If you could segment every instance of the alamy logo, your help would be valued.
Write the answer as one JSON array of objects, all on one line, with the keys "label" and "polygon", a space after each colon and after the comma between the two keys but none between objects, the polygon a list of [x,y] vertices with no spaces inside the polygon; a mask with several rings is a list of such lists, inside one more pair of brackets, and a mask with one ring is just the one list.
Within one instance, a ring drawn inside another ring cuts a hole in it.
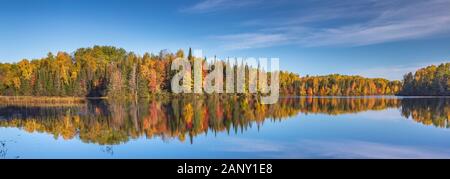
[{"label": "alamy logo", "polygon": [[210,94],[217,93],[226,93],[230,94],[237,93],[243,93],[256,94],[260,96],[260,102],[263,104],[273,104],[277,102],[279,97],[279,58],[271,58],[270,60],[266,58],[236,58],[230,61],[218,60],[214,58],[203,59],[195,57],[201,57],[202,51],[196,51],[196,55],[190,59],[186,58],[178,58],[173,61],[171,65],[171,70],[178,71],[173,77],[171,83],[172,92],[177,93],[206,93]]}]

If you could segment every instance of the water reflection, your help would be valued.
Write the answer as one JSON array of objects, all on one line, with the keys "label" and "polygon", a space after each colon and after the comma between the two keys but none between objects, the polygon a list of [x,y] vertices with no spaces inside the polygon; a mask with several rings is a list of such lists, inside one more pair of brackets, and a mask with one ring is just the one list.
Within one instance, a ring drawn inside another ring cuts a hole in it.
[{"label": "water reflection", "polygon": [[[450,100],[446,98],[400,98],[392,97],[350,98],[282,98],[277,104],[269,105],[263,105],[253,98],[223,97],[217,96],[205,98],[189,97],[166,100],[134,103],[121,103],[102,100],[93,100],[83,105],[59,107],[49,106],[33,106],[0,104],[0,126],[18,128],[30,132],[37,132],[53,134],[55,138],[72,139],[77,137],[85,143],[94,143],[104,145],[111,145],[124,143],[130,140],[144,136],[148,138],[160,137],[162,140],[175,139],[182,141],[188,140],[193,144],[195,136],[210,132],[240,132],[252,127],[258,127],[267,121],[280,121],[299,114],[317,114],[338,115],[373,110],[384,110],[390,108],[397,108],[401,110],[403,116],[423,124],[446,128],[450,127],[448,123],[450,115]],[[106,146],[104,152],[113,154],[112,146]]]},{"label": "water reflection", "polygon": [[445,99],[439,98],[423,98],[419,99],[415,98],[406,98],[402,100],[402,109],[401,109],[403,117],[411,118],[415,121],[427,125],[432,125],[437,127],[446,128],[450,128],[449,122],[450,116],[450,99],[446,98]]}]

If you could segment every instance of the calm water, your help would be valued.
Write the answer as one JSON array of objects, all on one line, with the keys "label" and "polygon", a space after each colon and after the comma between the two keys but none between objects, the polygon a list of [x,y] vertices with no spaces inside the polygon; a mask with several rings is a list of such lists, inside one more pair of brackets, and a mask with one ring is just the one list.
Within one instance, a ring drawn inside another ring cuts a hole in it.
[{"label": "calm water", "polygon": [[408,98],[386,97],[340,98],[283,98],[275,105],[261,105],[252,99],[215,98],[205,99],[173,99],[169,100],[133,103],[120,103],[98,100],[79,105],[59,107],[50,105],[22,105],[0,104],[0,158],[450,158],[450,98]]}]

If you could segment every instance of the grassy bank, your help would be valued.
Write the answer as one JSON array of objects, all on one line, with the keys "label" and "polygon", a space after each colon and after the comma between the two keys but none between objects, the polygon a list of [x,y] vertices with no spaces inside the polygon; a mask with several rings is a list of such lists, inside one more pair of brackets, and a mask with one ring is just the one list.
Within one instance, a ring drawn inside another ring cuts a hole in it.
[{"label": "grassy bank", "polygon": [[0,96],[0,104],[15,104],[40,105],[44,104],[53,105],[60,105],[58,106],[67,105],[82,104],[86,102],[87,98],[73,97],[44,97],[24,96]]}]

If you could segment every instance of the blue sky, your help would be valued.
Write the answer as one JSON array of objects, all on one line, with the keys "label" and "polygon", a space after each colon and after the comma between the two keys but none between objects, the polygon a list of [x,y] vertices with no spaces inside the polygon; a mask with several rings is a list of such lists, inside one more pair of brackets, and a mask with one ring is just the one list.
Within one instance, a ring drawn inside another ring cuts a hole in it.
[{"label": "blue sky", "polygon": [[384,77],[390,79],[401,79],[403,74],[423,66],[450,61],[450,0],[392,0],[388,1],[374,0],[290,0],[198,0],[194,1],[176,0],[152,1],[132,0],[0,0],[0,62],[16,62],[24,58],[30,59],[43,57],[49,52],[65,51],[72,52],[78,48],[96,45],[112,45],[142,54],[146,52],[157,52],[163,49],[174,51],[180,48],[202,49],[206,56],[216,55],[221,58],[230,57],[280,57],[280,68],[304,75],[320,75],[332,73],[359,74],[369,77]]}]

